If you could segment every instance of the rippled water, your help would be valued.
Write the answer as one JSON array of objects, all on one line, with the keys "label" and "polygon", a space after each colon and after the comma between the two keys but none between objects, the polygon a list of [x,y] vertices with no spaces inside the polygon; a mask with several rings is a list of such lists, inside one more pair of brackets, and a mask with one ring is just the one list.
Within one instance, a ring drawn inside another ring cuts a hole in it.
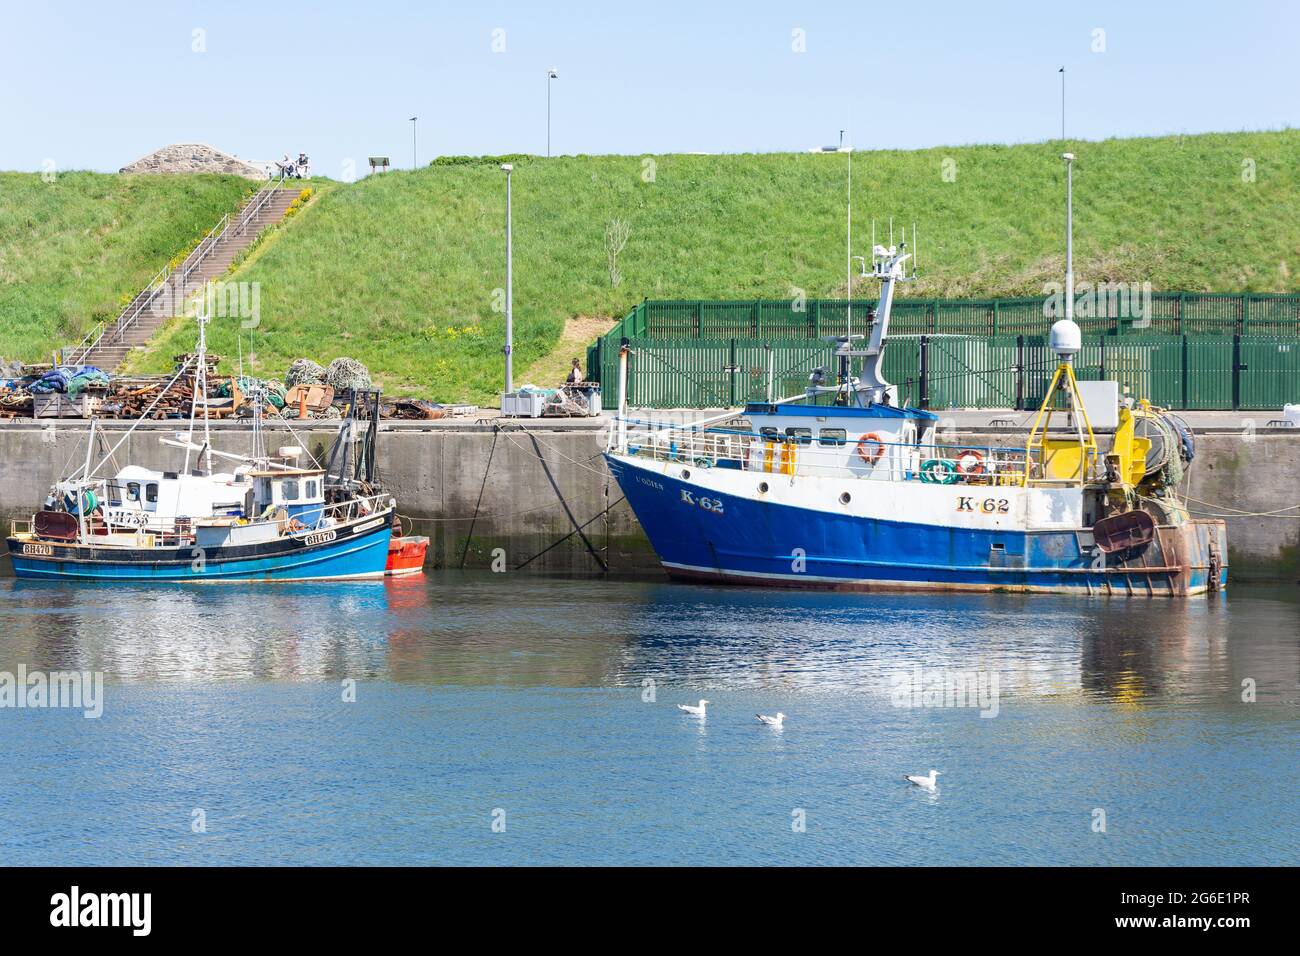
[{"label": "rippled water", "polygon": [[[1295,593],[1234,590],[1224,598],[1178,602],[1000,595],[847,595],[446,573],[386,584],[171,587],[71,586],[0,581],[0,671],[103,671],[104,716],[91,720],[72,710],[0,709],[0,849],[9,863],[864,863],[1251,864],[1299,862],[1300,605]],[[958,673],[997,684],[997,716],[985,719],[977,707],[900,706],[900,679]],[[906,785],[901,774],[943,770],[935,795]],[[679,712],[676,702],[711,700],[705,721]],[[785,712],[784,731],[760,727],[753,714]],[[343,700],[347,680],[356,681],[355,703]],[[192,832],[200,810],[207,832]]]}]

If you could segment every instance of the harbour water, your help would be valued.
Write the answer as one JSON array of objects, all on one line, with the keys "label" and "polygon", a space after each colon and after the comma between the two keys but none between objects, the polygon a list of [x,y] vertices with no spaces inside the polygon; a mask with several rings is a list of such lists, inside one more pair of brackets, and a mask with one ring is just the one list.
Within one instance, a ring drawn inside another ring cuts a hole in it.
[{"label": "harbour water", "polygon": [[[0,581],[0,673],[103,672],[103,716],[88,720],[80,709],[0,708],[0,849],[7,864],[545,864],[1300,864],[1300,607],[1296,590],[1237,589],[1207,600],[1159,601],[1004,595],[825,594],[450,572],[383,584],[125,587]],[[935,794],[906,784],[902,774],[942,770]],[[703,721],[676,708],[702,697],[712,702]],[[755,713],[788,715],[780,732],[758,724]]]}]

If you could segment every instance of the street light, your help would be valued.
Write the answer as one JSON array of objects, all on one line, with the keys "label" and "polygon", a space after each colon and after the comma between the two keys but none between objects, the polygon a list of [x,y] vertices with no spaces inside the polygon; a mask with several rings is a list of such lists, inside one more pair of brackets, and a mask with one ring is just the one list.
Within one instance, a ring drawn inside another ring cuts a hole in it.
[{"label": "street light", "polygon": [[1074,293],[1074,279],[1072,259],[1072,166],[1075,159],[1074,154],[1067,152],[1061,156],[1066,165],[1067,181],[1066,251],[1065,296],[1065,319],[1073,321]]},{"label": "street light", "polygon": [[412,122],[413,150],[413,171],[417,166],[416,139],[416,122],[419,117],[413,116],[408,119]]},{"label": "street light", "polygon": [[551,81],[558,78],[558,71],[552,68],[547,71],[547,157],[551,157]]},{"label": "street light", "polygon": [[511,176],[513,168],[512,164],[506,163],[500,167],[506,174],[507,185],[506,206],[506,291],[505,345],[503,350],[505,358],[505,393],[513,392],[512,367],[512,261]]}]

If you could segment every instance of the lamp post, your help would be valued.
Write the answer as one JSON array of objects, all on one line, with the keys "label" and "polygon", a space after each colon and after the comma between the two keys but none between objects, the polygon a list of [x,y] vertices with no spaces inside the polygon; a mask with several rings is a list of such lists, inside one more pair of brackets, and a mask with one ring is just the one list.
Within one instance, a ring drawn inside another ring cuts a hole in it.
[{"label": "lamp post", "polygon": [[511,207],[512,203],[511,186],[512,164],[506,163],[500,167],[506,174],[507,187],[506,193],[506,306],[504,355],[505,359],[505,392],[513,392],[512,367],[512,226]]},{"label": "lamp post", "polygon": [[1072,263],[1072,165],[1075,158],[1073,154],[1068,152],[1061,155],[1066,164],[1067,180],[1066,252],[1065,291],[1065,318],[1072,321],[1074,306],[1074,277]]},{"label": "lamp post", "polygon": [[408,119],[412,124],[413,148],[413,170],[417,167],[416,134],[416,122],[419,117],[413,116]]},{"label": "lamp post", "polygon": [[551,157],[551,81],[555,80],[558,76],[558,71],[553,68],[547,70],[547,157]]},{"label": "lamp post", "polygon": [[1063,65],[1059,70],[1061,77],[1061,140],[1065,141],[1065,110],[1066,106],[1065,101],[1065,97],[1066,71]]}]

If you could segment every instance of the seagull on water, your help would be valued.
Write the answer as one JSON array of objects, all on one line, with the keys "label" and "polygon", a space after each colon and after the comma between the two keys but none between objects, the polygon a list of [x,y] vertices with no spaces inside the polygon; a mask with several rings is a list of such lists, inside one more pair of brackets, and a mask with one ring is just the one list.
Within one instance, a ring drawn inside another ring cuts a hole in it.
[{"label": "seagull on water", "polygon": [[759,722],[775,729],[782,729],[785,714],[778,712],[774,717],[760,714],[755,715]]},{"label": "seagull on water", "polygon": [[710,702],[705,699],[701,699],[697,705],[682,704],[678,704],[679,709],[694,716],[702,717],[706,717],[706,705]]},{"label": "seagull on water", "polygon": [[919,775],[904,775],[904,779],[913,784],[929,791],[935,791],[937,784],[936,777],[942,773],[932,768],[927,776]]}]

